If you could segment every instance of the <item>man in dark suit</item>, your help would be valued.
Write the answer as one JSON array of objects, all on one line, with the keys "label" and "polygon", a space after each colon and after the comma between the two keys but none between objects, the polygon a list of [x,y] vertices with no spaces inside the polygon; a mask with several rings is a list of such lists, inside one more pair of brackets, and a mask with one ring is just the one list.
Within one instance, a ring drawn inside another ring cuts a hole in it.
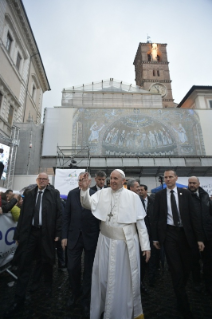
[{"label": "man in dark suit", "polygon": [[[140,259],[140,281],[141,279],[140,285],[140,289],[142,293],[147,294],[148,292],[144,284],[145,270],[145,269],[147,266],[144,256],[143,256],[141,252]],[[127,189],[132,191],[137,194],[138,194],[141,200],[145,210],[147,213],[143,197],[140,194],[140,186],[137,180],[135,179],[129,179],[127,183]],[[149,237],[150,235],[150,226],[147,214],[144,219],[148,231]]]},{"label": "man in dark suit", "polygon": [[146,224],[148,228],[149,237],[150,241],[151,249],[151,257],[148,264],[148,270],[149,282],[150,286],[154,286],[156,277],[157,270],[159,266],[160,257],[160,253],[159,250],[154,247],[152,241],[152,230],[151,230],[153,222],[153,215],[154,199],[148,195],[148,189],[147,185],[141,184],[140,185],[140,195],[143,200],[143,204],[147,215],[145,218]]},{"label": "man in dark suit", "polygon": [[[201,187],[200,188],[200,183],[198,177],[193,176],[188,179],[188,188],[191,193],[199,218],[205,248],[201,255],[202,256],[204,277],[206,290],[212,296],[212,202],[207,192]],[[200,285],[200,271],[199,262],[200,256],[196,254],[196,258],[193,263],[194,267],[193,270],[193,277],[195,285],[199,283]],[[201,288],[197,285],[196,288],[199,288],[199,293]]]},{"label": "man in dark suit", "polygon": [[176,187],[176,182],[178,178],[174,170],[169,169],[164,172],[164,180],[168,188],[156,193],[154,207],[154,217],[152,231],[153,243],[156,248],[160,250],[160,245],[164,245],[165,252],[171,275],[173,286],[177,300],[179,309],[182,314],[184,319],[191,319],[193,316],[190,310],[188,299],[185,288],[191,269],[192,251],[198,243],[199,250],[202,251],[204,249],[204,245],[202,241],[201,232],[199,228],[198,217],[195,210],[190,192],[185,189],[180,189]]},{"label": "man in dark suit", "polygon": [[23,305],[27,286],[30,276],[33,261],[35,257],[40,259],[42,263],[42,267],[46,289],[46,297],[51,295],[53,267],[55,260],[55,241],[58,241],[61,231],[61,203],[59,193],[58,191],[47,187],[49,180],[47,173],[40,173],[36,179],[37,187],[25,193],[25,197],[23,202],[17,227],[15,232],[14,239],[18,244],[13,261],[14,264],[18,266],[18,277],[14,302],[6,314],[10,316],[14,313]]},{"label": "man in dark suit", "polygon": [[95,191],[95,192],[102,189],[102,188],[106,188],[108,186],[105,186],[106,177],[106,173],[103,171],[98,171],[95,175],[95,179],[96,185],[90,188]]},{"label": "man in dark suit", "polygon": [[[71,294],[67,304],[68,308],[74,308],[76,302],[79,298],[81,293],[81,259],[82,253],[84,250],[84,268],[81,303],[83,308],[83,314],[85,318],[89,317],[91,284],[91,276],[93,263],[99,232],[99,220],[92,215],[91,211],[83,208],[80,202],[80,191],[83,173],[80,173],[78,181],[79,187],[74,189],[69,192],[63,217],[62,234],[62,246],[64,249],[67,245],[68,269],[70,282]],[[95,194],[94,190],[90,190],[90,195]],[[89,177],[91,181],[90,174]]]}]

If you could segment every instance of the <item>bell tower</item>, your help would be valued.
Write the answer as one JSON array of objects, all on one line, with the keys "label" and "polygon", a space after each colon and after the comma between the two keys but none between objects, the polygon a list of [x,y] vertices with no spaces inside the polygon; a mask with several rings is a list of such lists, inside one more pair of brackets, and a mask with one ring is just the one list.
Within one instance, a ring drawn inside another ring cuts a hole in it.
[{"label": "bell tower", "polygon": [[162,97],[163,106],[164,108],[171,107],[176,107],[173,99],[172,92],[170,76],[169,67],[169,63],[167,57],[167,53],[166,48],[167,44],[163,44],[153,43],[148,42],[146,43],[139,43],[136,55],[134,60],[135,72],[135,80],[137,85],[142,87],[145,90],[155,93],[160,93]]}]

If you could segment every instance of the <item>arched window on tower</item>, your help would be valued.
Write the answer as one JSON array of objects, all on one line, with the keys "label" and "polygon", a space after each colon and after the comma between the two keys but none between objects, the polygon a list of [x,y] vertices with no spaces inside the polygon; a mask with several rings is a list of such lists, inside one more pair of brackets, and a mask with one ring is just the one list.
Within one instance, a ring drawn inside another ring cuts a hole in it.
[{"label": "arched window on tower", "polygon": [[157,70],[157,76],[160,76],[160,72],[161,71]]},{"label": "arched window on tower", "polygon": [[155,70],[153,70],[153,76],[155,76]]},{"label": "arched window on tower", "polygon": [[151,54],[147,54],[148,60],[149,61],[151,61]]},{"label": "arched window on tower", "polygon": [[157,55],[157,61],[160,62],[161,60],[159,55]]}]

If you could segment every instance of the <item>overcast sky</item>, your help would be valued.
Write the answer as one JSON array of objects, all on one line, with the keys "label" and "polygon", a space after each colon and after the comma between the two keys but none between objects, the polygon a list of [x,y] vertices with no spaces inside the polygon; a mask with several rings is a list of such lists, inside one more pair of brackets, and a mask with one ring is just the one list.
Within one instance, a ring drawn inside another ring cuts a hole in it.
[{"label": "overcast sky", "polygon": [[212,21],[212,0],[106,0],[23,0],[26,11],[39,48],[50,85],[52,91],[44,93],[43,107],[61,106],[62,89],[70,87],[113,78],[131,84],[135,84],[135,76],[133,63],[139,42],[147,42],[147,33],[151,38],[152,42],[161,43],[167,43],[167,49],[174,102],[179,103],[193,85],[212,85],[212,43],[211,39]]}]

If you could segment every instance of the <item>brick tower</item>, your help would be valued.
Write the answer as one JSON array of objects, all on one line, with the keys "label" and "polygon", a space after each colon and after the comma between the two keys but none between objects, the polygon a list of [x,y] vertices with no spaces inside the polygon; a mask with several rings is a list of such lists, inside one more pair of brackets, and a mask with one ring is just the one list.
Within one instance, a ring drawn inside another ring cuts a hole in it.
[{"label": "brick tower", "polygon": [[136,84],[140,86],[144,89],[155,93],[159,93],[162,95],[163,107],[176,107],[172,95],[172,91],[171,84],[170,75],[167,57],[167,53],[166,48],[167,44],[160,44],[152,43],[146,42],[148,43],[140,43],[138,47],[134,62],[135,68],[135,78]]}]

